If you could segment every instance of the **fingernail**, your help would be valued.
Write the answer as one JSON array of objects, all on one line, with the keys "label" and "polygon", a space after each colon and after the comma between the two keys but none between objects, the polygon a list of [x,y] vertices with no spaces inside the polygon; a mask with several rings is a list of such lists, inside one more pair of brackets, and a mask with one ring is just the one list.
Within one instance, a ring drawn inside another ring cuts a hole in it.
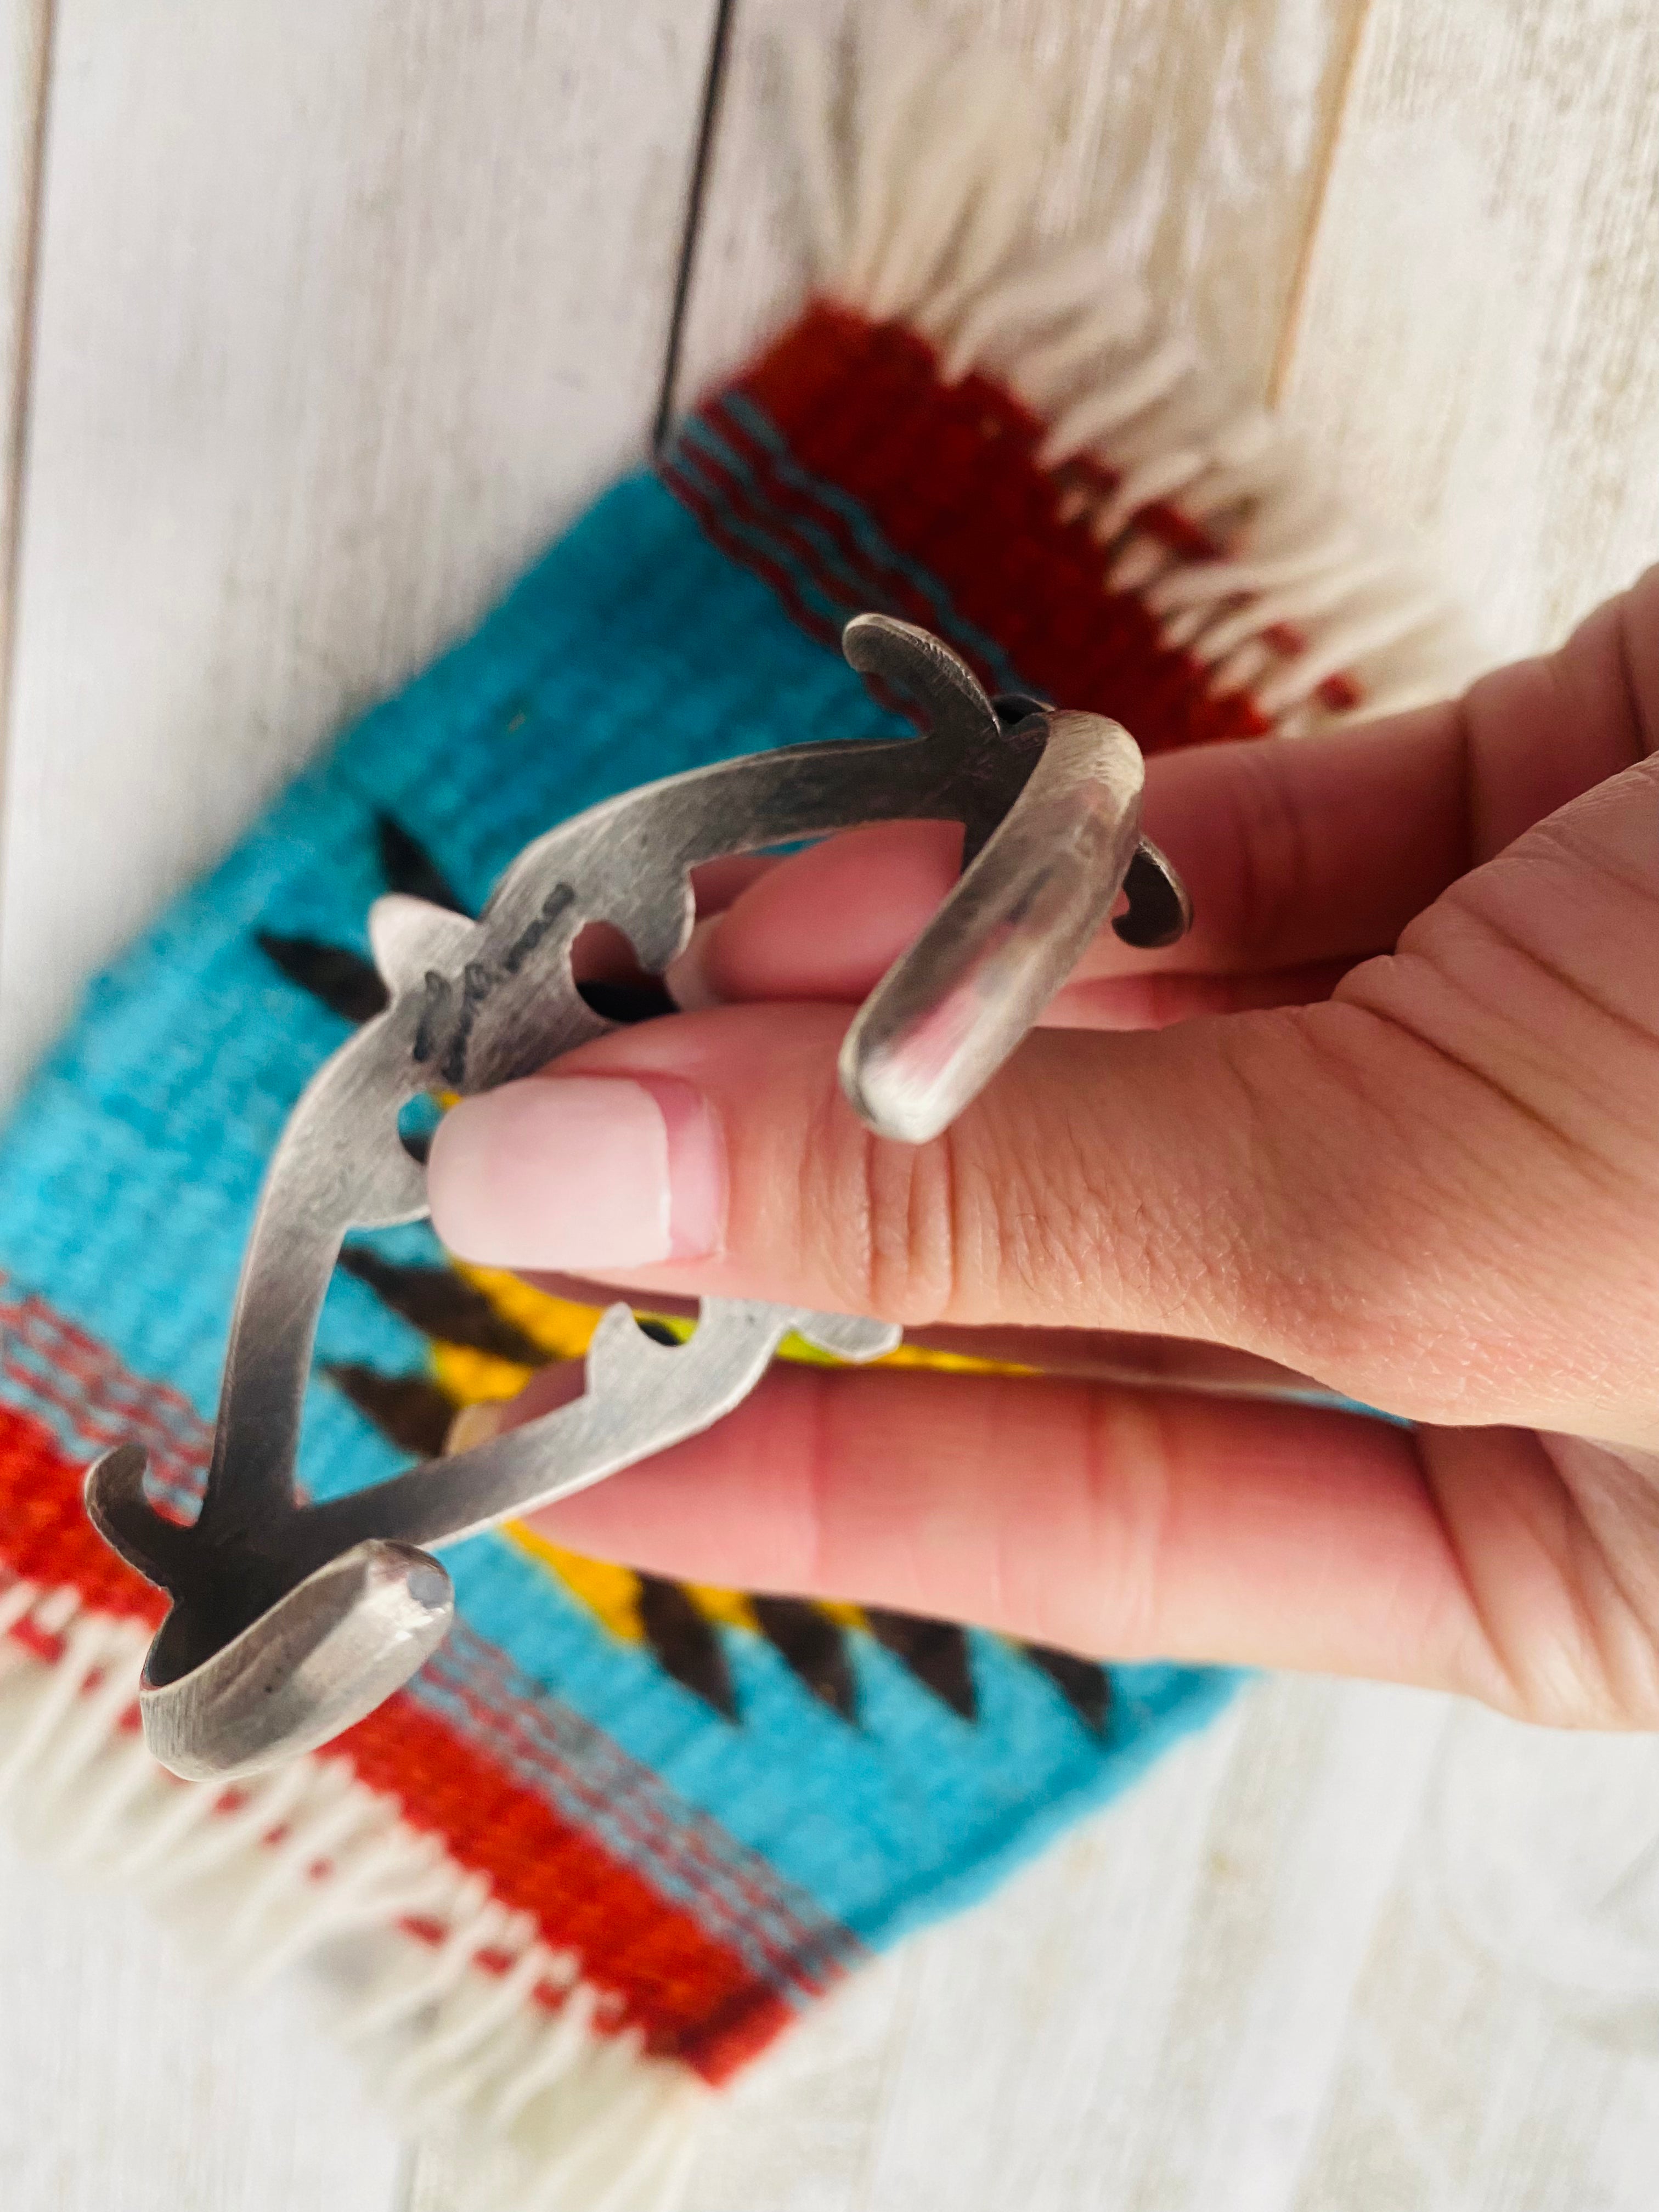
[{"label": "fingernail", "polygon": [[490,1440],[503,1431],[505,1406],[488,1401],[471,1403],[461,1407],[451,1423],[445,1441],[446,1455],[455,1455]]},{"label": "fingernail", "polygon": [[479,1264],[524,1268],[604,1270],[704,1256],[719,1248],[725,1218],[724,1156],[719,1122],[702,1094],[679,1079],[572,1077],[521,1080],[459,1102],[446,1116],[434,1139],[427,1175],[434,1227],[453,1252]]},{"label": "fingernail", "polygon": [[680,1011],[696,1012],[710,1009],[725,1002],[712,987],[708,976],[708,958],[713,936],[722,917],[714,915],[696,922],[684,951],[665,970],[662,982]]}]

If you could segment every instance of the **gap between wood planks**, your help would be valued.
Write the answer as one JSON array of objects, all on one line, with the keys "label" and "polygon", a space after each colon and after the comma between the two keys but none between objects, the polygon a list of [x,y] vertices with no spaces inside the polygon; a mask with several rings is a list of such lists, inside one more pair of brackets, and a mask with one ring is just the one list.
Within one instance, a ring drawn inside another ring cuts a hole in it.
[{"label": "gap between wood planks", "polygon": [[1276,410],[1285,388],[1301,335],[1318,236],[1329,195],[1336,155],[1359,76],[1358,64],[1374,10],[1374,0],[1359,0],[1352,18],[1316,155],[1304,219],[1265,394],[1267,408]]},{"label": "gap between wood planks", "polygon": [[26,71],[18,106],[25,118],[20,150],[21,175],[13,241],[15,264],[11,274],[13,346],[12,376],[5,428],[3,529],[0,533],[0,830],[3,829],[6,788],[5,767],[10,753],[12,681],[15,660],[25,488],[34,363],[34,337],[57,0],[25,0],[29,6],[28,27],[18,37]]},{"label": "gap between wood planks", "polygon": [[[18,650],[17,618],[34,363],[34,337],[52,87],[56,0],[26,0],[29,26],[19,40],[27,80],[19,96],[21,169],[12,270],[15,346],[5,434],[8,497],[0,538],[0,772],[10,752],[13,682]],[[659,452],[672,429],[690,299],[705,220],[737,14],[737,0],[717,0],[714,15],[652,432],[652,451]],[[1267,392],[1270,405],[1278,397],[1290,372],[1298,339],[1319,229],[1372,7],[1361,0],[1348,35],[1334,96],[1328,106]],[[0,808],[4,805],[3,775],[0,773]]]},{"label": "gap between wood planks", "polygon": [[[716,0],[692,168],[689,178],[683,229],[651,443],[653,456],[659,456],[672,432],[686,323],[720,120],[738,0]],[[1264,394],[1268,408],[1277,408],[1291,372],[1302,330],[1318,238],[1329,196],[1336,155],[1359,76],[1359,60],[1375,11],[1375,0],[1359,0],[1352,14],[1313,165],[1305,212]]]},{"label": "gap between wood planks", "polygon": [[653,457],[659,456],[673,428],[675,389],[678,382],[684,327],[727,69],[736,0],[716,0],[693,161],[688,185],[685,211],[652,440]]}]

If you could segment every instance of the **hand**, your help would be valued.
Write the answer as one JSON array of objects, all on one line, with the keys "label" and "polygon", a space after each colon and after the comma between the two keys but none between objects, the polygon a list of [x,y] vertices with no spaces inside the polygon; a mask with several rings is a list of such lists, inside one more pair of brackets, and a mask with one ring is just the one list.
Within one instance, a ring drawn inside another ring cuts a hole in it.
[{"label": "hand", "polygon": [[[1187,878],[1198,921],[1167,955],[1130,954],[1107,933],[1041,1030],[943,1139],[917,1151],[871,1139],[839,1096],[835,1054],[851,1009],[939,900],[956,866],[951,833],[922,824],[856,832],[767,870],[727,871],[674,984],[695,1011],[606,1036],[538,1079],[459,1103],[438,1133],[429,1172],[434,1223],[454,1249],[480,1262],[598,1277],[658,1301],[709,1291],[981,1332],[1002,1358],[1038,1341],[1047,1366],[1120,1370],[1127,1331],[1165,1370],[1289,1368],[1414,1426],[1262,1396],[997,1374],[779,1370],[720,1427],[538,1516],[559,1543],[698,1580],[849,1598],[961,1619],[1098,1656],[1208,1659],[1363,1674],[1462,1691],[1533,1719],[1596,1726],[1659,1724],[1659,570],[1589,619],[1559,653],[1487,676],[1461,701],[1350,732],[1167,756],[1149,763],[1146,825]],[[550,1370],[510,1416],[526,1419],[575,1386]]]}]

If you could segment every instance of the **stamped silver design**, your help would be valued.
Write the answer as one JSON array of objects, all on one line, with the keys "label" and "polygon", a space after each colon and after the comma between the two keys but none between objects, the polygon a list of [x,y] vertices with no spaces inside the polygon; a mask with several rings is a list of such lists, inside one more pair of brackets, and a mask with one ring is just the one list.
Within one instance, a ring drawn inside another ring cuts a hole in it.
[{"label": "stamped silver design", "polygon": [[344,1232],[419,1219],[427,1211],[423,1170],[399,1139],[399,1111],[422,1092],[476,1093],[530,1074],[611,1026],[586,1004],[571,974],[571,946],[590,921],[622,930],[645,969],[659,975],[687,943],[694,916],[690,871],[702,863],[881,820],[940,818],[964,825],[964,872],[929,926],[872,992],[847,1035],[840,1077],[850,1105],[878,1135],[915,1145],[939,1134],[1009,1057],[1124,894],[1118,934],[1142,947],[1173,942],[1189,921],[1183,890],[1163,857],[1139,836],[1142,757],[1127,731],[1099,716],[987,696],[963,660],[927,632],[870,614],[847,625],[845,654],[879,696],[907,706],[923,729],[915,739],[817,743],[738,759],[629,792],[547,833],[510,865],[477,921],[402,895],[381,898],[370,915],[371,945],[391,1000],[323,1066],[299,1100],[270,1164],[250,1236],[233,1317],[210,1469],[198,1517],[186,1527],[161,1514],[146,1495],[143,1449],[124,1443],[100,1457],[86,1479],[87,1508],[106,1540],[173,1601],[147,1658],[139,1701],[147,1743],[173,1771],[190,1778],[245,1775],[329,1741],[404,1682],[446,1634],[453,1607],[449,1577],[428,1548],[560,1498],[709,1426],[741,1402],[790,1331],[841,1358],[867,1361],[895,1347],[900,1331],[872,1319],[708,1298],[686,1344],[658,1344],[621,1304],[605,1312],[588,1354],[583,1395],[523,1426],[344,1498],[303,1501],[295,1481],[301,1413],[319,1311]]}]

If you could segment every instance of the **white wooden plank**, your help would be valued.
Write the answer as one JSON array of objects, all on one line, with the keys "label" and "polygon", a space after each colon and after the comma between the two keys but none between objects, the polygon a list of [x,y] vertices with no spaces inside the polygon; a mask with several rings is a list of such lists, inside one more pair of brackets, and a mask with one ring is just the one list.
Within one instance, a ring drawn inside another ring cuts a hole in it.
[{"label": "white wooden plank", "polygon": [[687,2212],[742,2204],[787,2212],[1040,2203],[1048,2212],[1112,2202],[1125,2118],[1149,2088],[1194,1895],[1205,1881],[1211,1814],[1251,1724],[1243,1711],[1175,1753],[1137,1790],[1019,1874],[981,1908],[915,1938],[869,1970],[738,2084],[706,2124],[684,2201]]},{"label": "white wooden plank", "polygon": [[35,224],[49,25],[47,0],[0,0],[0,757],[3,754],[15,569],[18,478],[26,422],[26,363],[34,264]]},{"label": "white wooden plank", "polygon": [[[1192,2111],[1192,2124],[1171,2125],[1182,2104],[1167,2076],[1150,2110],[1162,2112],[1161,2166],[1177,2146],[1188,2202],[1195,2207],[1226,2200],[1236,2212],[1279,2212],[1288,2177],[1298,2173],[1321,2124],[1354,1989],[1372,1945],[1378,1913],[1395,1887],[1447,1716],[1443,1705],[1409,1692],[1350,1688],[1318,1705],[1297,1688],[1284,1703],[1305,1728],[1316,1713],[1325,1727],[1285,1760],[1284,1793],[1298,1800],[1297,1817],[1255,1892],[1251,1917],[1259,1948],[1254,1972],[1234,1979],[1235,2014],[1225,2060]],[[1187,2021],[1170,2039],[1177,2052],[1199,2022]]]},{"label": "white wooden plank", "polygon": [[[1038,228],[1053,237],[1092,228],[1117,240],[1125,270],[1143,271],[1173,325],[1194,328],[1242,392],[1261,395],[1268,385],[1364,0],[1245,0],[1222,9],[1200,0],[934,0],[924,14],[941,40],[995,40],[1053,105],[1056,118]],[[736,362],[799,301],[807,276],[790,168],[789,125],[776,67],[779,38],[831,37],[850,16],[867,22],[884,11],[916,12],[908,0],[802,0],[784,9],[764,0],[738,0],[726,88],[686,321],[679,394],[684,402]]]},{"label": "white wooden plank", "polygon": [[1659,1802],[1654,1746],[1639,1741],[1548,1738],[1420,1694],[1285,1680],[1260,1688],[1234,1718],[1170,1760],[1129,1799],[1056,1850],[974,1914],[917,1940],[811,2022],[710,2116],[683,2203],[684,2212],[751,2203],[774,2212],[943,2212],[948,2207],[1028,2203],[1056,2212],[1210,2212],[1220,2203],[1281,2212],[1648,2212],[1659,2160],[1659,2047],[1644,2028],[1659,1969]]},{"label": "white wooden plank", "polygon": [[[1484,620],[1495,656],[1546,645],[1659,554],[1659,18],[1644,4],[1499,0],[1435,11],[1378,0],[1360,53],[1285,380],[1288,399],[1364,497],[1438,542],[1449,576]],[[1466,1709],[1450,1731],[1401,1882],[1384,1908],[1342,2039],[1333,2097],[1291,2200],[1299,2212],[1334,2203],[1455,2207],[1461,2212],[1644,2212],[1659,2172],[1659,2048],[1652,2031],[1652,1990],[1659,1985],[1659,1778],[1650,1742],[1542,1736]]]},{"label": "white wooden plank", "polygon": [[641,0],[621,11],[525,0],[349,0],[300,15],[273,0],[228,8],[167,0],[59,0],[24,524],[0,950],[0,1072],[11,1079],[59,1024],[79,981],[208,860],[332,728],[464,628],[574,507],[643,446],[656,399],[711,0]]},{"label": "white wooden plank", "polygon": [[289,2212],[304,2206],[345,2212],[394,2212],[401,2154],[396,2141],[292,1990],[246,2000],[206,1985],[169,1936],[119,1897],[75,1887],[0,1843],[0,2194],[9,2212]]},{"label": "white wooden plank", "polygon": [[1449,578],[1485,622],[1495,654],[1527,651],[1556,637],[1659,551],[1659,12],[1643,0],[1472,0],[1438,9],[1377,0],[1361,55],[1311,263],[1301,328],[1285,383],[1287,398],[1360,494],[1440,544]]},{"label": "white wooden plank", "polygon": [[1528,1730],[1465,1706],[1448,1729],[1401,1880],[1382,1917],[1333,2065],[1334,2093],[1303,2176],[1297,2209],[1362,2201],[1496,2212],[1646,2212],[1659,2169],[1659,2054],[1652,1995],[1659,1986],[1659,1747],[1650,1738],[1569,1736]]},{"label": "white wooden plank", "polygon": [[1327,2070],[1382,1899],[1389,1892],[1445,1716],[1440,1701],[1403,1693],[1284,1681],[1255,1689],[1228,1721],[1173,1756],[1134,1792],[965,1919],[930,1932],[879,1969],[887,1986],[848,1995],[838,2017],[812,2023],[709,2119],[684,2200],[685,2212],[761,2203],[775,2212],[946,2212],[962,2205],[1041,2204],[1047,2212],[1154,2206],[1204,2212],[1222,2203],[1279,2208],[1322,2108]]}]

